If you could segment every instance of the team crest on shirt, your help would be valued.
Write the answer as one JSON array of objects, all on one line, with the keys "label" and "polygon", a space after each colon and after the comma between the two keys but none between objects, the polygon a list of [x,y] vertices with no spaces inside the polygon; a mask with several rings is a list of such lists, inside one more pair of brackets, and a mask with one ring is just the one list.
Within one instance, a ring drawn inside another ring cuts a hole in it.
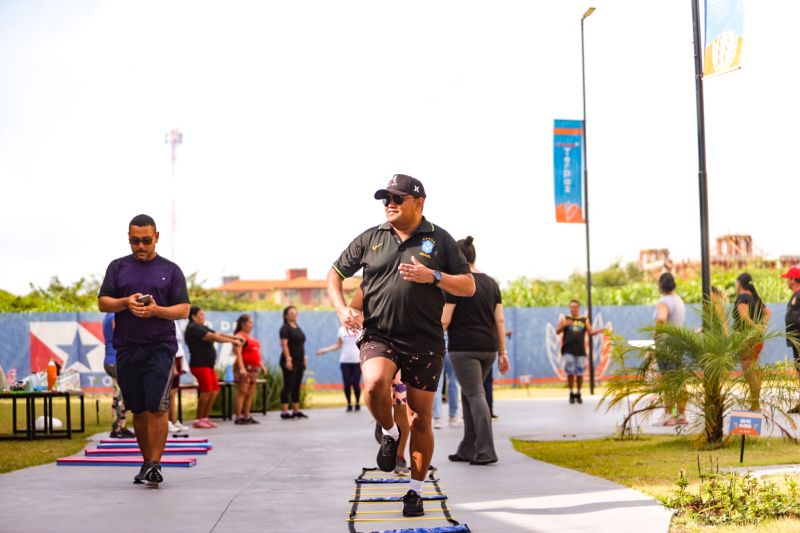
[{"label": "team crest on shirt", "polygon": [[421,255],[430,258],[430,255],[433,251],[435,247],[435,240],[426,237],[422,240],[421,247]]}]

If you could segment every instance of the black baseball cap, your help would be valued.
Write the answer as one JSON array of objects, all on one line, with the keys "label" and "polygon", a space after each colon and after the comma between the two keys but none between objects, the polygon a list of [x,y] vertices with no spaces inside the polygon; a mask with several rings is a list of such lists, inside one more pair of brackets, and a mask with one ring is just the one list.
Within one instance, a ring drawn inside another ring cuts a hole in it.
[{"label": "black baseball cap", "polygon": [[394,174],[386,187],[375,192],[374,199],[385,199],[389,194],[406,195],[410,195],[418,198],[421,197],[425,199],[426,195],[423,184],[418,180],[410,176],[403,174]]}]

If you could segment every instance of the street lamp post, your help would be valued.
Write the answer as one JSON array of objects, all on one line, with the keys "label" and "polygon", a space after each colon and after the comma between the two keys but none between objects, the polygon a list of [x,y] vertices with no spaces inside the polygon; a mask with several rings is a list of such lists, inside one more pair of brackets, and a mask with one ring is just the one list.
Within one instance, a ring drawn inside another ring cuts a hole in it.
[{"label": "street lamp post", "polygon": [[182,143],[182,134],[178,129],[173,129],[165,134],[165,144],[169,144],[171,149],[171,255],[169,259],[176,260],[176,242],[177,238],[176,215],[176,193],[177,187],[175,179],[176,151],[177,147]]},{"label": "street lamp post", "polygon": [[697,119],[698,159],[698,175],[700,210],[701,250],[701,266],[702,294],[704,303],[709,302],[711,291],[709,222],[708,217],[708,200],[705,137],[704,106],[703,75],[702,54],[698,0],[692,0],[693,38]]},{"label": "street lamp post", "polygon": [[[583,130],[584,200],[584,216],[586,236],[586,259],[587,269],[586,273],[587,285],[587,319],[589,325],[593,324],[592,311],[592,303],[590,253],[589,199],[588,182],[588,161],[587,138],[586,105],[585,62],[584,31],[584,21],[595,11],[595,7],[589,7],[583,15],[581,19],[581,53],[582,77]],[[590,385],[590,394],[594,394],[595,379],[593,355],[593,337],[589,336],[588,356]]]}]

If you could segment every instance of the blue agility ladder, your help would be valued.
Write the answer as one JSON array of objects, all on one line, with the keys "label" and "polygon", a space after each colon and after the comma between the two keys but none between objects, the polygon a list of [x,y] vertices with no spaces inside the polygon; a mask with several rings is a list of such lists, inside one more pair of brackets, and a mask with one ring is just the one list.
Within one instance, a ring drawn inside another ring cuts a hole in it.
[{"label": "blue agility ladder", "polygon": [[[361,533],[356,528],[356,523],[371,522],[379,522],[437,520],[446,521],[447,525],[433,527],[374,530],[370,533],[469,533],[471,529],[465,524],[460,524],[452,515],[447,506],[447,495],[443,492],[435,475],[436,471],[435,467],[430,467],[422,495],[422,501],[437,502],[441,508],[426,510],[426,515],[419,517],[403,517],[399,510],[359,511],[359,505],[372,504],[385,504],[395,502],[402,502],[402,498],[406,491],[404,487],[400,487],[396,485],[410,483],[409,477],[387,475],[375,468],[363,468],[361,473],[355,480],[355,493],[349,501],[352,505],[347,521],[350,533]],[[381,477],[373,477],[372,473],[379,473]]]}]

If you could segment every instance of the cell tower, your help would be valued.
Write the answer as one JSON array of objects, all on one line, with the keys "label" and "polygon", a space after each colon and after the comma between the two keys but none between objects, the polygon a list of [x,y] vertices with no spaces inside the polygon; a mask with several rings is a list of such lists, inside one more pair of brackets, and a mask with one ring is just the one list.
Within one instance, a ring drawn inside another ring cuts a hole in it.
[{"label": "cell tower", "polygon": [[177,187],[175,175],[176,159],[176,152],[178,145],[182,144],[182,134],[177,128],[170,131],[165,134],[165,144],[169,144],[171,149],[171,254],[170,259],[174,261],[176,258],[175,254],[177,237],[176,232],[176,195]]}]

